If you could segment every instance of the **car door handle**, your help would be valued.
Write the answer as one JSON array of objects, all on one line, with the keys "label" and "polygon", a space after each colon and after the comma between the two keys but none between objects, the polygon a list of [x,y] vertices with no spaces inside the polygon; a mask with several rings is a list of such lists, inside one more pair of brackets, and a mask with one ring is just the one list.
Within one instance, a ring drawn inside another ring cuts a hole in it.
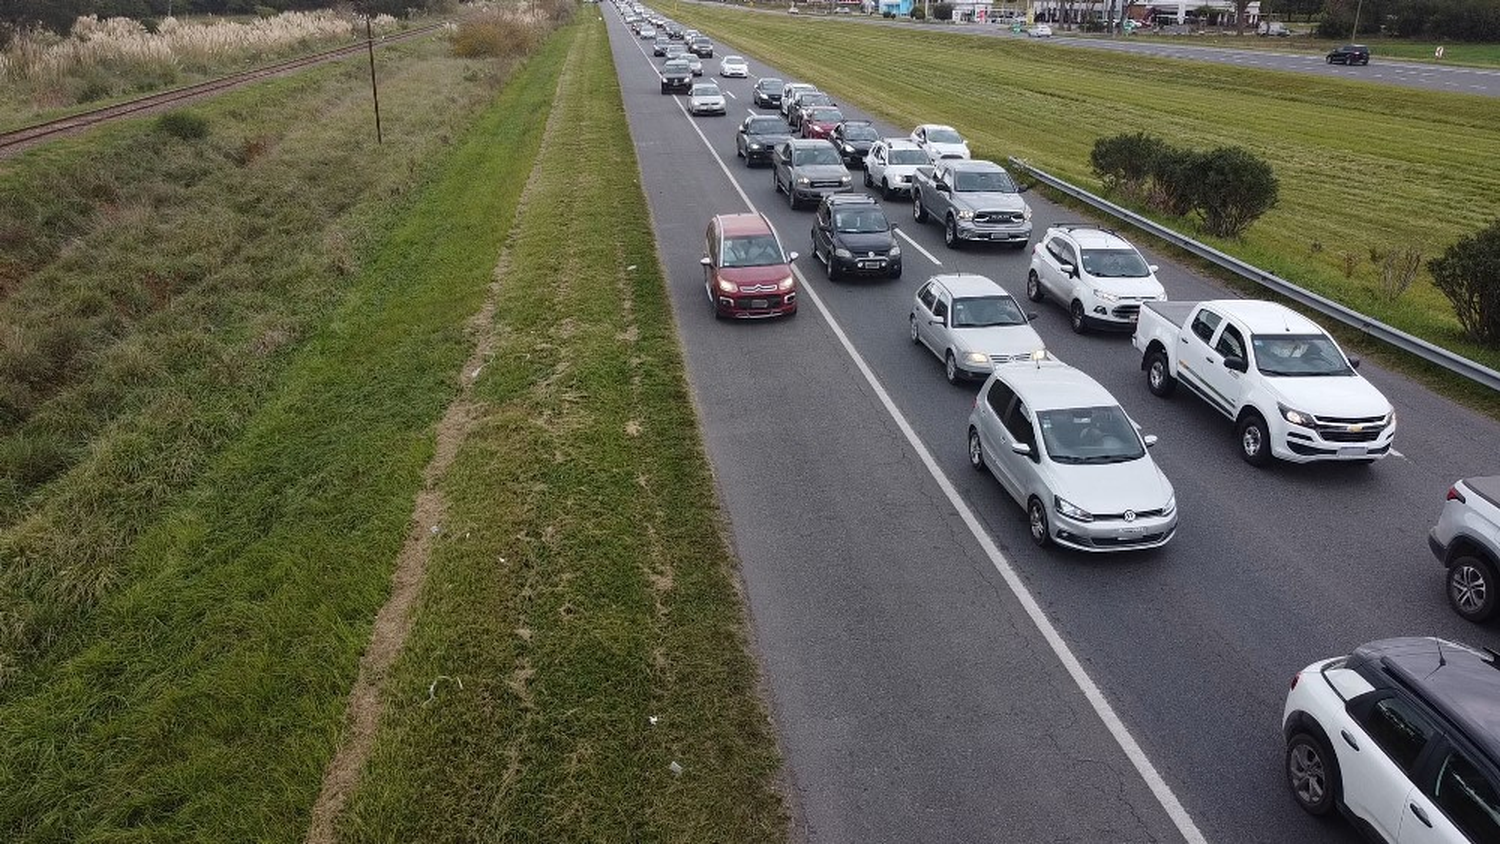
[{"label": "car door handle", "polygon": [[1213,356],[1207,356],[1206,355],[1205,360],[1210,363],[1213,363],[1214,361],[1215,360]]},{"label": "car door handle", "polygon": [[1359,745],[1355,739],[1346,731],[1341,730],[1341,736],[1346,743],[1355,751],[1359,751]]},{"label": "car door handle", "polygon": [[1186,345],[1189,341],[1187,337],[1183,336],[1181,337],[1180,338],[1180,342]]},{"label": "car door handle", "polygon": [[1412,802],[1409,806],[1411,812],[1427,827],[1431,829],[1433,825],[1425,810],[1416,804]]}]

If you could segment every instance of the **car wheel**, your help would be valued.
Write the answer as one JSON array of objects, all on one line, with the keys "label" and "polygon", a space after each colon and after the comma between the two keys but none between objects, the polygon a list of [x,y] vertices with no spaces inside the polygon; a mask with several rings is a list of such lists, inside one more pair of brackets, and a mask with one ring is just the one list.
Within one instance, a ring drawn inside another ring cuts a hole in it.
[{"label": "car wheel", "polygon": [[1050,530],[1046,508],[1042,502],[1037,497],[1033,496],[1028,501],[1027,511],[1030,533],[1033,543],[1039,547],[1046,547],[1051,543]]},{"label": "car wheel", "polygon": [[773,191],[776,193],[780,193],[781,187],[778,174],[777,173],[773,162],[772,168],[773,186]]},{"label": "car wheel", "polygon": [[968,448],[969,460],[971,467],[977,471],[982,471],[985,467],[981,440],[976,428],[970,427],[968,433]]},{"label": "car wheel", "polygon": [[788,198],[789,206],[790,210],[797,210],[798,204],[794,188],[789,180],[786,190],[786,194]]},{"label": "car wheel", "polygon": [[1486,621],[1493,617],[1500,602],[1500,580],[1497,576],[1496,568],[1484,559],[1474,556],[1461,556],[1453,561],[1447,573],[1447,593],[1450,604],[1456,613],[1468,621],[1478,623]]},{"label": "car wheel", "polygon": [[960,247],[961,243],[956,226],[956,221],[951,216],[946,219],[944,234],[945,244],[950,248],[956,249]]},{"label": "car wheel", "polygon": [[827,278],[831,281],[838,280],[841,276],[832,250],[829,250],[825,258],[825,267]]},{"label": "car wheel", "polygon": [[1333,64],[1334,62],[1333,58],[1330,55],[1326,60],[1329,65]]},{"label": "car wheel", "polygon": [[945,354],[945,366],[944,371],[945,377],[949,384],[957,385],[961,379],[960,372],[956,364],[956,359],[953,353],[950,351]]},{"label": "car wheel", "polygon": [[1026,292],[1028,299],[1034,302],[1042,302],[1046,296],[1040,283],[1039,276],[1035,270],[1031,270],[1028,274],[1026,288]]},{"label": "car wheel", "polygon": [[1268,428],[1264,419],[1257,413],[1252,412],[1245,415],[1238,424],[1236,433],[1241,446],[1241,456],[1246,462],[1256,466],[1264,466],[1270,463],[1271,457]]},{"label": "car wheel", "polygon": [[1084,310],[1080,301],[1074,300],[1070,307],[1070,325],[1074,333],[1079,334],[1085,334],[1087,329]]},{"label": "car wheel", "polygon": [[893,192],[890,186],[888,179],[883,178],[881,184],[881,194],[884,199],[889,200],[893,197]]},{"label": "car wheel", "polygon": [[1286,750],[1285,771],[1288,786],[1295,800],[1303,810],[1314,816],[1325,816],[1335,807],[1339,776],[1336,757],[1319,739],[1305,732],[1298,732],[1289,739]]},{"label": "car wheel", "polygon": [[863,174],[863,182],[865,187],[869,188],[873,187],[873,181],[867,169]]},{"label": "car wheel", "polygon": [[916,345],[920,345],[920,336],[916,314],[912,314],[909,318],[909,331],[911,342]]},{"label": "car wheel", "polygon": [[927,213],[922,205],[919,193],[913,193],[913,215],[916,222],[923,223],[927,221]]},{"label": "car wheel", "polygon": [[1165,353],[1159,350],[1151,353],[1148,357],[1146,363],[1147,381],[1150,392],[1157,397],[1166,398],[1172,395],[1175,390],[1176,380],[1171,374],[1168,360]]}]

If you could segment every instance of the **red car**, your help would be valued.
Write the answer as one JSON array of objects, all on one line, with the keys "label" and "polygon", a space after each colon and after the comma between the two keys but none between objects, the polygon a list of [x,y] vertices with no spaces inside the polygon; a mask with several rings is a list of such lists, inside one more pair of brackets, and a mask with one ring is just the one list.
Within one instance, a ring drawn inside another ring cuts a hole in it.
[{"label": "red car", "polygon": [[767,218],[757,213],[716,215],[710,222],[705,234],[704,256],[701,260],[705,274],[705,288],[717,318],[746,319],[794,315],[797,309],[797,284],[790,265],[797,257],[797,252],[785,253]]},{"label": "red car", "polygon": [[801,123],[802,137],[827,139],[831,137],[834,128],[845,120],[839,108],[819,106],[807,109],[804,113]]}]

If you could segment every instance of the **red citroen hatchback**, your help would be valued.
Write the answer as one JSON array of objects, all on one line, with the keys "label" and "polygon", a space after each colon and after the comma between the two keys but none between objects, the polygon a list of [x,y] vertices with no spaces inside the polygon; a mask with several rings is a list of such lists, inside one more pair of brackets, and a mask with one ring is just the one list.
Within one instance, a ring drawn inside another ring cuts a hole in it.
[{"label": "red citroen hatchback", "polygon": [[797,252],[784,252],[768,220],[759,213],[715,215],[706,230],[704,253],[705,287],[717,317],[744,319],[794,315],[797,309],[797,284],[790,265],[797,257]]}]

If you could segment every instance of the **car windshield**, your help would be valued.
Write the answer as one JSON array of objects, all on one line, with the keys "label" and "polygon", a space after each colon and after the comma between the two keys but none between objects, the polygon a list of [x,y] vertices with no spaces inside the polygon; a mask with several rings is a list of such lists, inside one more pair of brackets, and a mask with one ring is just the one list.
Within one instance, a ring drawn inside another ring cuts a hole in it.
[{"label": "car windshield", "polygon": [[1144,446],[1133,425],[1119,406],[1099,406],[1037,412],[1037,416],[1047,453],[1054,462],[1070,464],[1096,464],[1129,462],[1146,456]]},{"label": "car windshield", "polygon": [[1012,193],[1017,191],[1016,186],[1007,173],[1000,171],[986,171],[972,172],[960,171],[955,173],[954,180],[954,189],[961,192],[1003,192]]},{"label": "car windshield", "polygon": [[773,92],[779,90],[784,84],[781,79],[771,78],[763,78],[756,83],[756,89],[765,92]]},{"label": "car windshield", "polygon": [[919,149],[908,149],[903,148],[889,150],[889,163],[897,165],[924,165],[929,163],[929,159],[925,152]]},{"label": "car windshield", "polygon": [[877,131],[869,124],[859,123],[845,123],[843,132],[844,136],[847,140],[877,140],[879,136]]},{"label": "car windshield", "polygon": [[1255,334],[1251,341],[1259,371],[1268,376],[1300,377],[1305,376],[1348,376],[1354,374],[1335,343],[1325,335]]},{"label": "car windshield", "polygon": [[737,56],[727,56],[722,60],[722,64],[729,65],[745,64],[745,60],[741,57]]},{"label": "car windshield", "polygon": [[835,165],[843,162],[832,146],[818,146],[801,148],[794,150],[794,163],[799,166],[808,165]]},{"label": "car windshield", "polygon": [[664,71],[669,72],[675,71],[680,72],[690,70],[690,65],[684,60],[675,60],[675,59],[665,63],[664,67]]},{"label": "car windshield", "polygon": [[877,207],[838,210],[834,212],[834,228],[841,233],[870,233],[885,232],[889,230],[889,223],[883,212]]},{"label": "car windshield", "polygon": [[761,266],[785,264],[785,257],[774,235],[768,234],[760,234],[726,238],[723,243],[720,266],[729,268]]},{"label": "car windshield", "polygon": [[786,125],[781,119],[773,117],[755,118],[750,120],[746,128],[746,133],[750,135],[784,135],[786,131]]},{"label": "car windshield", "polygon": [[701,84],[693,87],[691,95],[696,97],[713,96],[720,96],[720,90],[716,85],[710,84]]},{"label": "car windshield", "polygon": [[926,137],[929,142],[957,144],[963,142],[961,137],[955,130],[948,128],[930,128],[927,132]]},{"label": "car windshield", "polygon": [[837,123],[842,121],[842,113],[836,108],[814,108],[809,111],[809,119],[814,122],[819,123]]},{"label": "car windshield", "polygon": [[1150,268],[1142,257],[1133,249],[1082,249],[1081,261],[1084,271],[1093,277],[1112,278],[1142,278],[1151,275]]},{"label": "car windshield", "polygon": [[951,325],[955,328],[1010,326],[1027,324],[1028,320],[1017,304],[1009,295],[991,295],[954,299],[951,311]]}]

